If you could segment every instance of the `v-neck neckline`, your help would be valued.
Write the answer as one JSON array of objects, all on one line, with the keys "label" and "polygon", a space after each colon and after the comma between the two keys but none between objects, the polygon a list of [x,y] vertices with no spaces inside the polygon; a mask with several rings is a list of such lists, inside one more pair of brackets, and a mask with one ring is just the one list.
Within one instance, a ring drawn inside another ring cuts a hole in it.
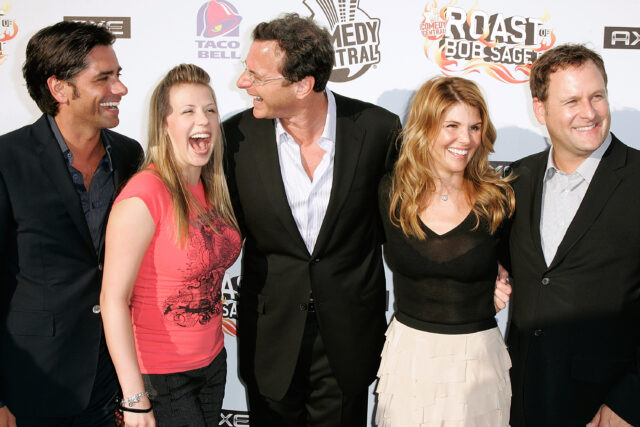
[{"label": "v-neck neckline", "polygon": [[462,221],[452,228],[445,232],[441,234],[438,233],[433,230],[424,223],[422,219],[418,216],[418,218],[422,227],[430,233],[437,237],[443,238],[455,231],[457,230],[465,224],[473,214],[473,209],[471,209],[467,215]]}]

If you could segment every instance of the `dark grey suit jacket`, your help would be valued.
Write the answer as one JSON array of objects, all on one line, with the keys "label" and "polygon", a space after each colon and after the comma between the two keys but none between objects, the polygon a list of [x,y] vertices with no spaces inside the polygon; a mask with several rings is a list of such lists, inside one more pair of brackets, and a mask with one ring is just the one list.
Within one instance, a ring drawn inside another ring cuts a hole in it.
[{"label": "dark grey suit jacket", "polygon": [[[75,190],[59,146],[45,115],[33,124],[0,136],[0,294],[2,303],[0,307],[0,397],[16,415],[65,416],[81,412],[88,404],[95,376],[102,333],[101,317],[91,309],[99,303],[104,240],[96,253],[79,198]],[[110,140],[116,192],[137,169],[142,156],[142,149],[137,142],[111,131],[105,130]]]},{"label": "dark grey suit jacket", "polygon": [[633,425],[640,425],[640,152],[623,144],[614,136],[596,171],[583,200],[560,245],[550,267],[546,265],[541,247],[540,224],[543,178],[549,150],[527,157],[513,164],[513,170],[519,178],[513,183],[516,195],[516,211],[510,234],[511,273],[514,279],[511,322],[507,341],[513,364],[511,373],[513,390],[511,426],[584,426],[595,414],[603,402]]},{"label": "dark grey suit jacket", "polygon": [[241,376],[249,387],[257,387],[261,394],[276,399],[282,398],[291,382],[301,343],[307,315],[306,304],[313,290],[321,334],[329,362],[342,389],[347,393],[360,392],[374,380],[384,339],[386,294],[381,249],[383,233],[377,211],[377,185],[386,169],[388,157],[392,152],[401,125],[397,116],[374,105],[336,95],[337,113],[334,176],[329,204],[313,253],[309,254],[296,225],[289,207],[280,171],[273,120],[255,119],[250,109],[225,121],[227,175],[236,213],[246,239],[243,255],[243,275],[239,301],[238,332]]}]

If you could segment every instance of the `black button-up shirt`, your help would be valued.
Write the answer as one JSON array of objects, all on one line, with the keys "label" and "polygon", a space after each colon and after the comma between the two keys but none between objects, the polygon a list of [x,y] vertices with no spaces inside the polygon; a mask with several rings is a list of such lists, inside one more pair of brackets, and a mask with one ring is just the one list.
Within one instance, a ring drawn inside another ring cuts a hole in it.
[{"label": "black button-up shirt", "polygon": [[104,223],[106,220],[106,214],[112,201],[115,189],[113,177],[114,173],[113,165],[111,157],[111,146],[108,138],[105,132],[101,132],[101,140],[105,149],[105,154],[101,160],[90,183],[89,192],[85,187],[83,178],[81,172],[76,169],[72,166],[74,159],[73,154],[67,145],[54,119],[51,115],[47,115],[52,130],[59,144],[62,153],[65,159],[67,167],[76,191],[80,199],[83,210],[96,252],[98,252]]}]

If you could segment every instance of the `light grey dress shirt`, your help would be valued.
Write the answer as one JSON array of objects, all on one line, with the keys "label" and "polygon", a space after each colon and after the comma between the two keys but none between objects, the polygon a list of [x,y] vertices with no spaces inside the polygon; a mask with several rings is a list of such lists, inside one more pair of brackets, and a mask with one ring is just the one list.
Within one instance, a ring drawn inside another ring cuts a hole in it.
[{"label": "light grey dress shirt", "polygon": [[540,226],[542,248],[547,265],[550,265],[565,234],[582,201],[602,157],[612,140],[611,134],[609,134],[599,148],[594,151],[572,174],[566,174],[555,167],[553,160],[553,147],[549,153],[548,160],[543,182],[542,208]]},{"label": "light grey dress shirt", "polygon": [[328,105],[327,115],[323,132],[319,139],[318,144],[325,152],[321,161],[315,170],[311,180],[303,167],[299,144],[286,131],[277,118],[275,127],[277,146],[281,173],[289,205],[299,231],[310,254],[312,253],[326,212],[332,187],[333,178],[336,131],[336,107],[334,95],[330,91],[326,90]]}]

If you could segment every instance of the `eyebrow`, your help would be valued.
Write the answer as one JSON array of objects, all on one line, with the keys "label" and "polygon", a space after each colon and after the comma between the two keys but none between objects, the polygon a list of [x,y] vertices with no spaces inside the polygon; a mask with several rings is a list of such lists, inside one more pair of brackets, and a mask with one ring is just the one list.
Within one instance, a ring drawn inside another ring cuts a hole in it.
[{"label": "eyebrow", "polygon": [[108,76],[114,74],[121,73],[122,69],[122,67],[118,67],[117,70],[110,70],[99,72],[97,75],[97,77]]},{"label": "eyebrow", "polygon": [[[461,122],[454,120],[445,120],[444,119],[443,124],[450,123],[457,124],[461,124]],[[471,126],[477,125],[480,124],[480,125],[482,124],[482,120],[479,121],[475,123],[472,123]]]},{"label": "eyebrow", "polygon": [[246,61],[246,57],[242,62],[247,72],[251,74],[259,80],[262,80],[264,75],[261,76],[261,74],[256,72],[250,68],[249,67],[247,62]]},{"label": "eyebrow", "polygon": [[[197,104],[193,104],[189,103],[190,104],[184,104],[180,106],[182,107],[195,107],[199,106]],[[208,107],[212,106],[217,108],[216,104],[213,102],[207,104],[205,104],[204,107]]]}]

